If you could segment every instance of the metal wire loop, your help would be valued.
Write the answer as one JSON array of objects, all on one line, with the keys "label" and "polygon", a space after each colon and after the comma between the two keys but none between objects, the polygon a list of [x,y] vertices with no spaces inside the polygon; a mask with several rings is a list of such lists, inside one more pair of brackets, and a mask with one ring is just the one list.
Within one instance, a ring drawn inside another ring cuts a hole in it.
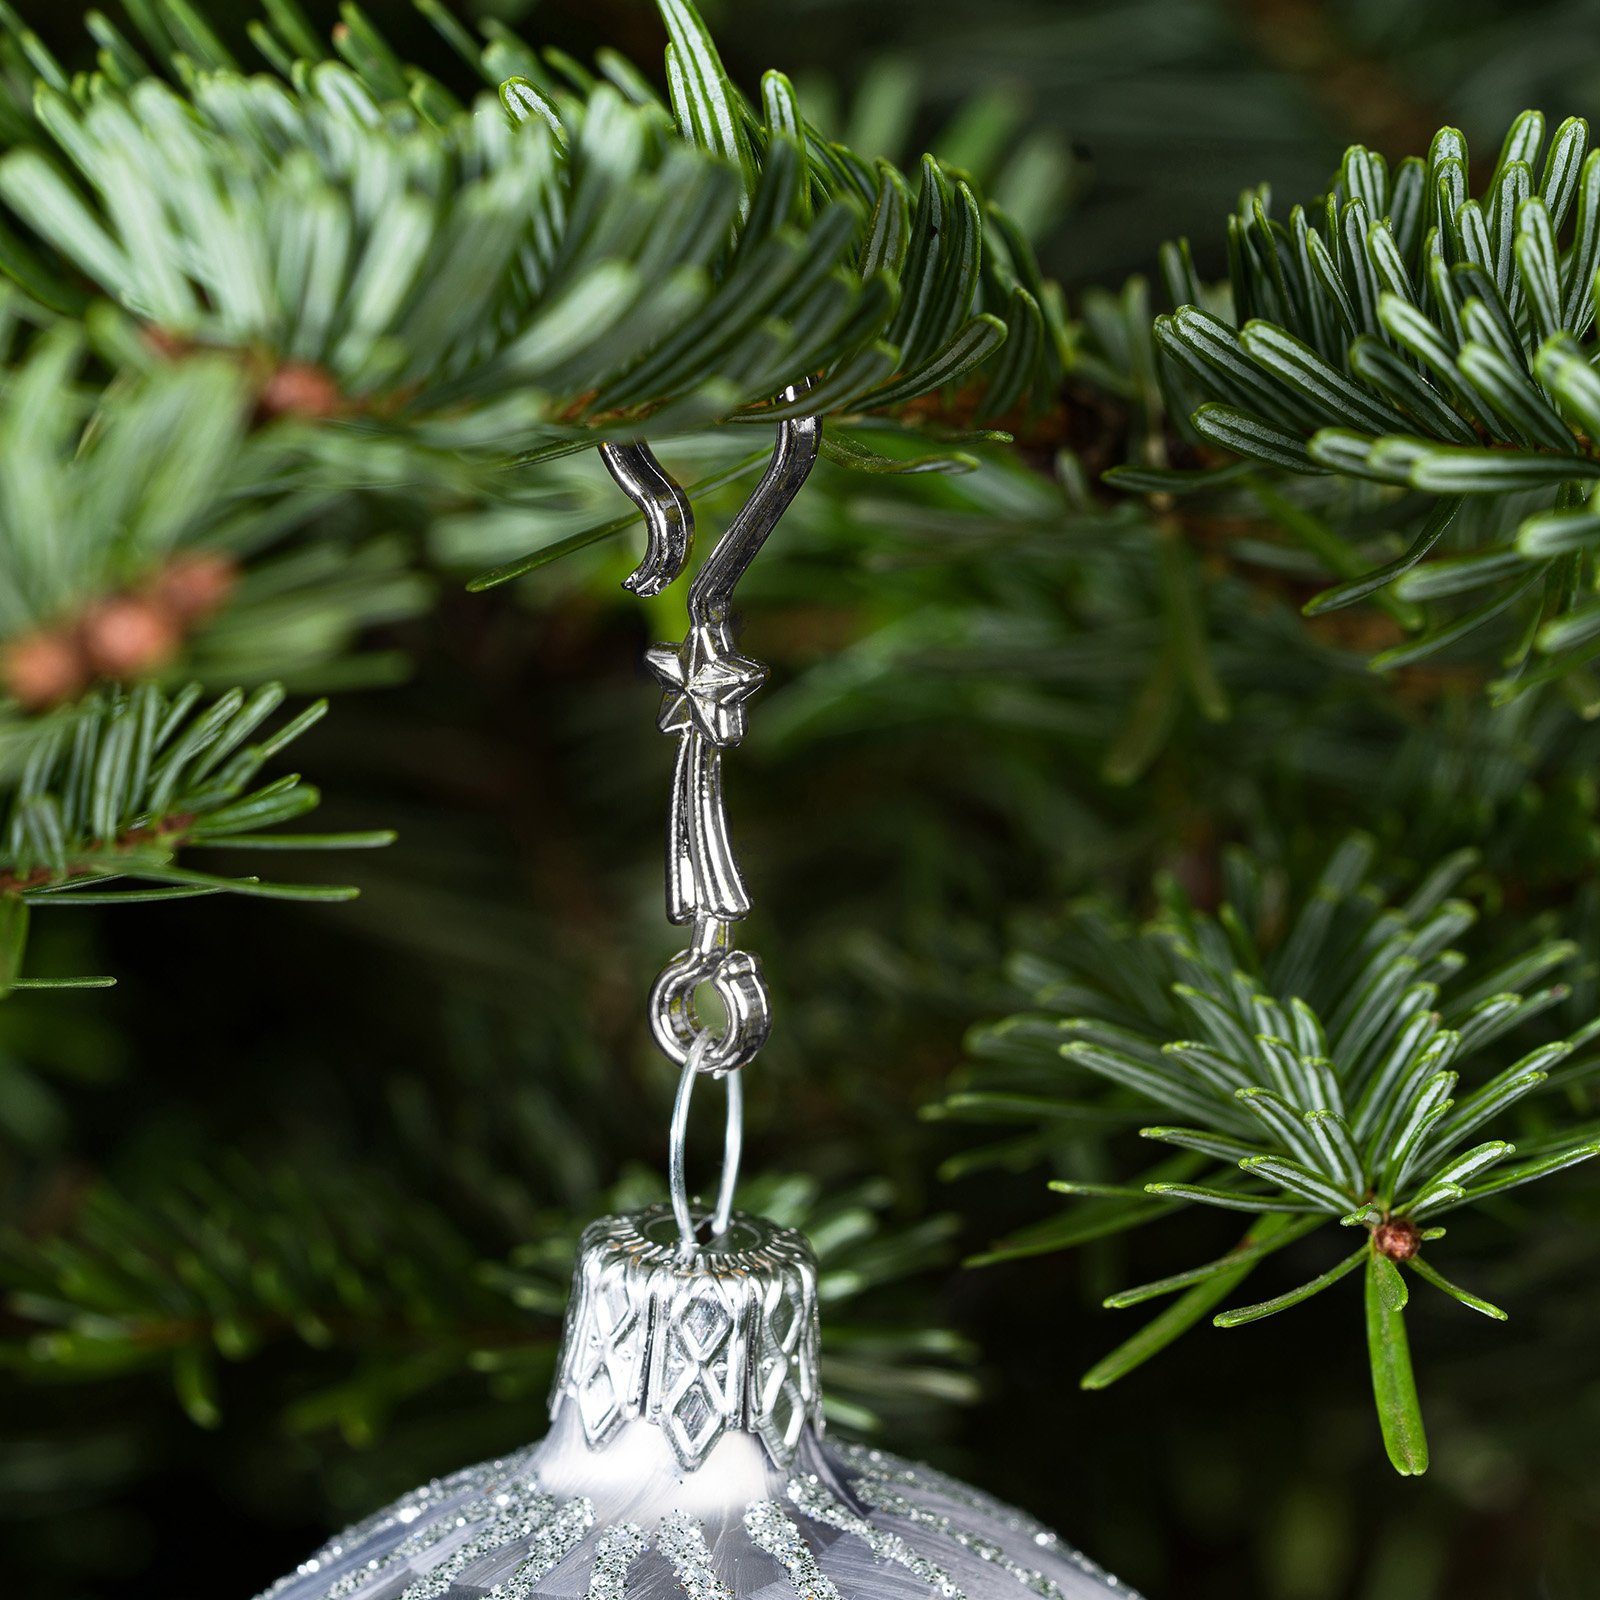
[{"label": "metal wire loop", "polygon": [[[694,1219],[686,1172],[688,1120],[696,1081],[706,1069],[702,1059],[710,1043],[704,1035],[693,1043],[682,1069],[673,1106],[669,1138],[669,1191],[680,1238],[680,1257],[691,1259],[699,1250],[700,1238]],[[726,1232],[730,1222],[742,1153],[743,1117],[743,1081],[736,1072],[722,1076],[726,1094],[724,1152],[716,1206],[710,1218],[710,1238],[719,1238]]]}]

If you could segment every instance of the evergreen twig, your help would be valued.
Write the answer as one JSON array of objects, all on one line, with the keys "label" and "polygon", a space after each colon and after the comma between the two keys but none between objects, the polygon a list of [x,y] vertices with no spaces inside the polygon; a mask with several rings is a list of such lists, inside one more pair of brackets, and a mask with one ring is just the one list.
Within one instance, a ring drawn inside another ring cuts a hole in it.
[{"label": "evergreen twig", "polygon": [[[1423,1247],[1443,1234],[1435,1219],[1600,1155],[1600,1123],[1569,1115],[1528,1149],[1486,1134],[1520,1104],[1553,1088],[1552,1071],[1574,1054],[1560,1085],[1594,1075],[1600,1059],[1587,1051],[1600,1024],[1526,1051],[1493,1070],[1503,1040],[1566,998],[1566,986],[1545,981],[1573,958],[1574,946],[1550,940],[1479,971],[1453,945],[1474,923],[1473,908],[1449,893],[1473,862],[1469,853],[1444,862],[1402,902],[1388,903],[1371,880],[1373,846],[1359,837],[1337,850],[1287,925],[1275,930],[1270,880],[1242,855],[1229,861],[1228,900],[1212,916],[1169,885],[1161,918],[1134,935],[1087,907],[1067,922],[1054,946],[1028,956],[1024,970],[1036,1010],[978,1030],[971,1045],[977,1061],[950,1110],[964,1116],[1030,1116],[1017,1092],[1048,1102],[1081,1095],[1083,1074],[1101,1082],[1113,1107],[1159,1107],[1174,1123],[1141,1127],[1141,1137],[1199,1158],[1180,1173],[1153,1170],[1126,1187],[1063,1181],[1052,1186],[1101,1209],[1104,1233],[1133,1226],[1177,1205],[1198,1204],[1259,1217],[1238,1248],[1205,1265],[1109,1297],[1114,1308],[1181,1293],[1181,1299],[1084,1378],[1098,1388],[1152,1357],[1234,1291],[1267,1257],[1308,1236],[1318,1222],[1364,1229],[1367,1242],[1303,1285],[1263,1302],[1216,1313],[1216,1326],[1234,1327],[1290,1309],[1364,1267],[1375,1392],[1392,1462],[1401,1474],[1425,1471],[1427,1456],[1406,1349],[1399,1264],[1473,1308],[1504,1315],[1441,1277]],[[1072,1212],[992,1250],[989,1260],[1069,1245],[1085,1235]]]}]

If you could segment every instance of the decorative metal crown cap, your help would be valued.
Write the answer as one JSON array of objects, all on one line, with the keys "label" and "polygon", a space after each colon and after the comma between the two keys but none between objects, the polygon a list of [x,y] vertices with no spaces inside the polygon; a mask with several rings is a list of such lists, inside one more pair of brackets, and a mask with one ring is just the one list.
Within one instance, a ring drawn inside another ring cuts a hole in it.
[{"label": "decorative metal crown cap", "polygon": [[682,1259],[679,1229],[670,1206],[657,1207],[592,1223],[582,1237],[551,1408],[552,1418],[567,1404],[576,1409],[587,1444],[598,1448],[628,1422],[642,1419],[662,1429],[682,1469],[693,1473],[727,1432],[754,1432],[777,1463],[789,1465],[808,1426],[822,1428],[818,1351],[817,1266],[810,1245],[801,1234],[739,1211],[724,1234]]}]

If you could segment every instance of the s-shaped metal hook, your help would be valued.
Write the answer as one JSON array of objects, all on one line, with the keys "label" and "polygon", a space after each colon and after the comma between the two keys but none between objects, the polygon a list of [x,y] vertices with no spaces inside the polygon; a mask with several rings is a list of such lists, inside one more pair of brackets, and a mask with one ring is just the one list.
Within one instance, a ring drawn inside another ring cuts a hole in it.
[{"label": "s-shaped metal hook", "polygon": [[[678,738],[668,845],[667,900],[670,920],[695,926],[692,945],[667,965],[652,993],[651,1017],[654,1034],[664,1052],[681,1067],[692,1058],[703,1072],[724,1074],[753,1060],[770,1032],[770,1008],[757,956],[731,947],[728,925],[747,916],[751,904],[729,838],[721,775],[721,752],[739,743],[746,730],[746,703],[766,678],[766,668],[735,650],[732,605],[737,584],[801,488],[818,457],[821,419],[809,417],[780,422],[774,451],[757,486],[693,577],[688,593],[689,631],[681,644],[651,647],[644,659],[664,690],[658,721],[662,731]],[[607,445],[601,453],[614,478],[644,514],[649,536],[644,559],[624,585],[639,595],[657,595],[685,572],[693,540],[694,516],[688,497],[644,444]],[[710,1039],[695,1010],[694,992],[708,982],[719,993],[727,1019]],[[791,388],[783,397],[793,401],[804,388]]]}]

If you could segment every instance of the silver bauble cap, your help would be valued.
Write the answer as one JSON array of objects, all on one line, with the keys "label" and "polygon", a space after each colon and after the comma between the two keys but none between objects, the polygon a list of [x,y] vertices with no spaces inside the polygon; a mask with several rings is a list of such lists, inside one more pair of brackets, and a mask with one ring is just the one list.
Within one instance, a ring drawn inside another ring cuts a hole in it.
[{"label": "silver bauble cap", "polygon": [[824,1440],[818,1374],[816,1263],[803,1235],[737,1212],[727,1232],[684,1260],[669,1207],[594,1223],[583,1237],[552,1403],[551,1431],[539,1443],[424,1485],[338,1536],[262,1595],[261,1600],[765,1600],[1137,1600],[1132,1592],[1032,1519],[951,1478],[883,1452]]},{"label": "silver bauble cap", "polygon": [[821,1429],[815,1257],[803,1235],[737,1214],[724,1234],[684,1261],[678,1226],[669,1207],[603,1220],[591,1225],[582,1238],[552,1406],[553,1417],[572,1406],[589,1447],[603,1447],[626,1424],[640,1419],[661,1429],[681,1469],[695,1472],[727,1432],[754,1432],[776,1462],[790,1464],[807,1425]]}]

